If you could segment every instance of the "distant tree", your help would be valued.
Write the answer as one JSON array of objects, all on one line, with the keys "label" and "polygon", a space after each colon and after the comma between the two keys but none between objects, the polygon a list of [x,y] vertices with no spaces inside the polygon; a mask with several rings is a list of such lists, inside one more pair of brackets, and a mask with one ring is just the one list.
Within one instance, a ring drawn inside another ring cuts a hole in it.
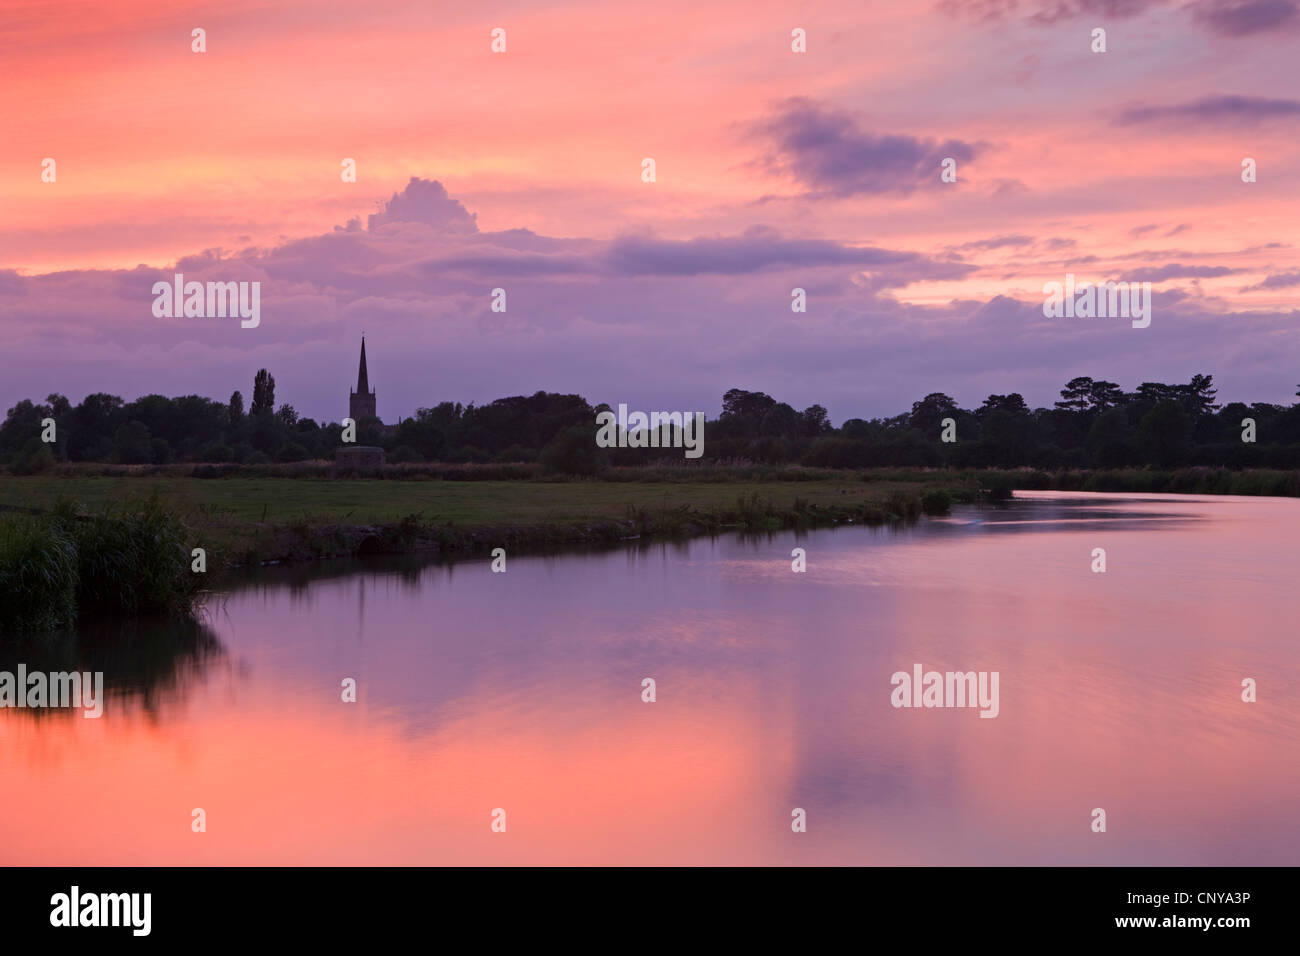
[{"label": "distant tree", "polygon": [[1055,403],[1056,408],[1071,411],[1083,411],[1089,408],[1094,381],[1089,377],[1076,377],[1068,382],[1060,392],[1062,400]]},{"label": "distant tree", "polygon": [[765,413],[776,404],[776,400],[762,392],[751,392],[734,388],[727,391],[723,397],[722,416],[745,416],[760,422]]},{"label": "distant tree", "polygon": [[274,408],[274,399],[275,383],[274,379],[266,369],[261,369],[256,373],[252,404],[249,410],[250,415],[270,414]]},{"label": "distant tree", "polygon": [[539,459],[546,470],[573,475],[595,475],[608,465],[607,453],[595,443],[594,431],[590,428],[575,426],[566,429],[552,439],[541,452]]},{"label": "distant tree", "polygon": [[990,412],[997,411],[1005,412],[1012,415],[1025,415],[1029,414],[1029,409],[1022,396],[1018,393],[1012,393],[1008,395],[990,395],[975,413],[980,416],[986,415]]},{"label": "distant tree", "polygon": [[1092,383],[1089,392],[1089,398],[1090,408],[1097,411],[1101,411],[1121,405],[1124,400],[1124,394],[1122,388],[1116,383],[1097,380]]},{"label": "distant tree", "polygon": [[1138,386],[1135,394],[1138,399],[1148,401],[1154,404],[1167,401],[1178,401],[1181,397],[1181,391],[1179,386],[1174,386],[1161,383],[1145,382]]},{"label": "distant tree", "polygon": [[291,404],[285,403],[277,410],[276,415],[280,422],[288,428],[292,428],[297,424],[298,418],[298,414]]},{"label": "distant tree", "polygon": [[762,418],[760,426],[760,434],[765,437],[796,437],[801,431],[802,420],[798,412],[792,407],[785,403],[776,403],[769,408]]},{"label": "distant tree", "polygon": [[853,418],[845,421],[840,430],[844,438],[860,441],[869,439],[873,433],[872,424],[862,419]]},{"label": "distant tree", "polygon": [[1114,408],[1105,411],[1097,417],[1088,433],[1086,444],[1087,451],[1094,464],[1099,467],[1112,468],[1121,467],[1130,463],[1133,453],[1133,433],[1127,415],[1122,409]]},{"label": "distant tree", "polygon": [[803,434],[807,437],[816,437],[833,431],[827,410],[819,404],[815,404],[805,409],[801,414],[803,426]]},{"label": "distant tree", "polygon": [[1214,403],[1217,392],[1212,383],[1212,375],[1195,374],[1189,384],[1179,387],[1183,400],[1185,408],[1193,420],[1211,414],[1220,407]]},{"label": "distant tree", "polygon": [[118,463],[127,464],[139,464],[152,462],[154,457],[154,448],[149,428],[137,420],[132,420],[121,426],[116,430],[113,441],[113,460]]},{"label": "distant tree", "polygon": [[71,409],[71,405],[68,399],[64,396],[58,393],[53,393],[47,396],[46,402],[50,407],[52,415],[57,419],[61,419],[70,413]]},{"label": "distant tree", "polygon": [[1190,427],[1188,415],[1180,403],[1172,400],[1159,401],[1142,419],[1138,429],[1138,446],[1149,462],[1162,467],[1173,467],[1181,463],[1186,456]]},{"label": "distant tree", "polygon": [[236,428],[242,421],[244,414],[244,400],[242,394],[239,390],[235,390],[231,396],[228,405],[228,413],[229,425]]},{"label": "distant tree", "polygon": [[909,426],[922,432],[932,439],[938,437],[942,418],[954,416],[958,409],[954,399],[942,393],[931,393],[921,400],[913,403],[909,422]]}]

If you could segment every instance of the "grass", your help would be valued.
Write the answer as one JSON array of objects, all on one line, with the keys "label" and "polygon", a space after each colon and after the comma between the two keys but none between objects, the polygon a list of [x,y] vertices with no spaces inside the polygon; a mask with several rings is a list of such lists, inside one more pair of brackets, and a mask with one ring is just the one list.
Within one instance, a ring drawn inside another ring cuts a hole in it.
[{"label": "grass", "polygon": [[436,529],[443,550],[473,547],[476,533],[552,546],[580,540],[644,534],[685,534],[736,528],[759,530],[845,520],[876,522],[912,519],[921,512],[921,494],[955,484],[935,474],[905,481],[865,480],[858,473],[830,473],[833,477],[739,481],[475,481],[247,478],[201,479],[152,475],[132,477],[0,477],[0,506],[49,510],[62,498],[74,498],[94,512],[127,495],[154,495],[195,532],[191,543],[236,564],[284,557],[290,551],[320,554],[356,552],[337,532],[338,528],[375,527],[381,550],[409,550],[428,529]]},{"label": "grass", "polygon": [[101,616],[189,612],[199,587],[199,578],[191,572],[188,529],[156,494],[140,500],[125,494],[85,515],[62,498],[42,514],[0,513],[0,635],[47,631],[70,626],[86,613]]}]

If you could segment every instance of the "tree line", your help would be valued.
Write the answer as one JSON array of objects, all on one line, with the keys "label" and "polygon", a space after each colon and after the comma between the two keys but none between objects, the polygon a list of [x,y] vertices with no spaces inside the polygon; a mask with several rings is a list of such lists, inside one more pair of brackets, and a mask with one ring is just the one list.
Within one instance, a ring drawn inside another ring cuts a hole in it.
[{"label": "tree line", "polygon": [[[1051,408],[1030,408],[1019,393],[989,395],[979,407],[965,409],[943,392],[930,393],[893,418],[850,419],[834,427],[824,406],[813,405],[801,411],[762,392],[734,388],[724,393],[721,416],[706,422],[704,458],[844,468],[903,466],[1094,468],[1202,466],[1300,468],[1300,404],[1218,403],[1211,375],[1197,374],[1187,384],[1141,383],[1132,392],[1104,379],[1077,377],[1068,382]],[[300,417],[291,404],[275,405],[275,378],[264,368],[256,374],[248,408],[239,390],[226,403],[194,395],[172,398],[149,394],[130,402],[102,392],[86,396],[77,406],[57,392],[40,404],[26,399],[9,409],[0,431],[0,462],[19,474],[39,471],[59,461],[146,464],[197,462],[257,464],[330,458],[342,442],[342,425]],[[591,473],[611,465],[682,459],[679,448],[596,448],[595,413],[609,408],[575,394],[539,393],[503,398],[481,405],[443,402],[387,427],[374,418],[357,423],[356,443],[381,446],[394,462],[540,462],[562,472]],[[55,442],[41,440],[53,420]]]}]

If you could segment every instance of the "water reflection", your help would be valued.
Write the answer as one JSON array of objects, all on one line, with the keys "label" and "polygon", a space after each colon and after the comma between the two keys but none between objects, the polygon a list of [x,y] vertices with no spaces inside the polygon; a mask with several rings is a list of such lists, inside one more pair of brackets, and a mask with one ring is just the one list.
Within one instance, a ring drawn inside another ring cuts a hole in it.
[{"label": "water reflection", "polygon": [[[372,559],[361,564],[273,569],[233,589],[173,664],[138,647],[101,667],[142,689],[100,720],[35,721],[0,712],[0,764],[11,812],[0,819],[0,861],[14,863],[427,863],[1294,864],[1300,861],[1300,827],[1290,810],[1300,798],[1300,667],[1294,641],[1293,572],[1300,533],[1300,501],[1037,494],[904,529],[851,527],[672,543],[630,542],[616,551],[509,559],[507,574],[492,574],[487,560],[453,564]],[[933,670],[999,670],[1002,712],[993,720],[964,709],[892,709],[889,676],[918,662]],[[112,646],[83,633],[69,661]],[[1259,681],[1259,703],[1240,702],[1243,677]],[[192,807],[208,811],[208,833],[189,832]],[[1091,833],[1090,811],[1107,808],[1109,833]],[[1094,547],[1108,549],[1108,573],[1089,571]],[[808,833],[790,832],[792,808],[808,811]],[[508,833],[491,833],[490,811],[507,809]],[[791,572],[791,548],[807,550],[807,573]],[[641,702],[642,678],[657,680],[657,702]],[[341,701],[343,679],[357,680],[358,702]]]},{"label": "water reflection", "polygon": [[[21,663],[28,673],[104,673],[105,713],[139,710],[153,720],[161,719],[167,705],[183,700],[190,688],[206,679],[206,671],[223,660],[223,647],[203,611],[197,618],[177,620],[130,620],[86,622],[75,631],[64,631],[0,643],[0,670],[14,675]],[[81,708],[0,709],[0,718],[40,720],[45,717],[81,717]]]}]

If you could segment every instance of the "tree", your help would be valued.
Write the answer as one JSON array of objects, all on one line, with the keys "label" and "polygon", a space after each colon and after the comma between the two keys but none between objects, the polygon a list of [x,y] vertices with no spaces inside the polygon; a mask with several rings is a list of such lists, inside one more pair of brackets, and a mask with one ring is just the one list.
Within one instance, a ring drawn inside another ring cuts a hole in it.
[{"label": "tree", "polygon": [[1068,382],[1060,392],[1062,400],[1055,403],[1056,408],[1071,411],[1084,411],[1089,407],[1094,381],[1089,377],[1076,377]]},{"label": "tree", "polygon": [[115,463],[136,464],[149,463],[154,460],[154,448],[149,428],[137,420],[132,420],[117,429],[113,441],[113,456]]},{"label": "tree", "polygon": [[256,374],[250,415],[269,414],[273,411],[275,383],[274,379],[266,369],[261,369]]},{"label": "tree", "polygon": [[817,404],[807,407],[801,414],[804,435],[808,437],[817,437],[833,430],[827,410],[822,405]]},{"label": "tree", "polygon": [[1029,409],[1022,396],[1018,393],[1012,393],[1008,395],[990,395],[975,413],[982,417],[993,411],[999,411],[1014,415],[1029,415]]},{"label": "tree", "polygon": [[1214,403],[1217,392],[1212,383],[1212,375],[1195,374],[1189,384],[1179,387],[1185,408],[1194,420],[1206,415],[1210,415],[1220,407]]},{"label": "tree", "polygon": [[1122,388],[1116,383],[1097,380],[1092,383],[1089,393],[1090,408],[1097,411],[1103,411],[1121,405],[1124,400],[1124,394]]},{"label": "tree", "polygon": [[597,446],[591,428],[575,426],[564,430],[554,437],[540,453],[540,461],[547,470],[574,475],[594,475],[609,465],[606,450]]},{"label": "tree", "polygon": [[1175,401],[1167,400],[1158,403],[1142,418],[1138,430],[1138,442],[1140,448],[1150,462],[1161,467],[1172,467],[1180,463],[1186,455],[1190,426],[1188,416],[1181,404]]},{"label": "tree", "polygon": [[1128,464],[1132,456],[1132,430],[1125,410],[1113,408],[1105,411],[1097,417],[1087,435],[1086,448],[1094,464],[1100,467],[1115,468]]},{"label": "tree", "polygon": [[921,431],[932,438],[938,436],[942,418],[954,416],[958,409],[954,399],[942,393],[931,393],[921,400],[913,403],[909,423],[910,427]]},{"label": "tree", "polygon": [[228,411],[229,423],[232,428],[238,426],[242,420],[244,413],[244,400],[242,394],[239,390],[235,390],[231,395],[228,406]]},{"label": "tree", "polygon": [[285,403],[280,406],[276,413],[276,417],[288,428],[292,428],[297,424],[298,418],[298,414],[291,404]]},{"label": "tree", "polygon": [[750,392],[734,388],[727,391],[723,397],[722,416],[745,416],[760,422],[765,413],[776,404],[776,400],[762,392]]}]

